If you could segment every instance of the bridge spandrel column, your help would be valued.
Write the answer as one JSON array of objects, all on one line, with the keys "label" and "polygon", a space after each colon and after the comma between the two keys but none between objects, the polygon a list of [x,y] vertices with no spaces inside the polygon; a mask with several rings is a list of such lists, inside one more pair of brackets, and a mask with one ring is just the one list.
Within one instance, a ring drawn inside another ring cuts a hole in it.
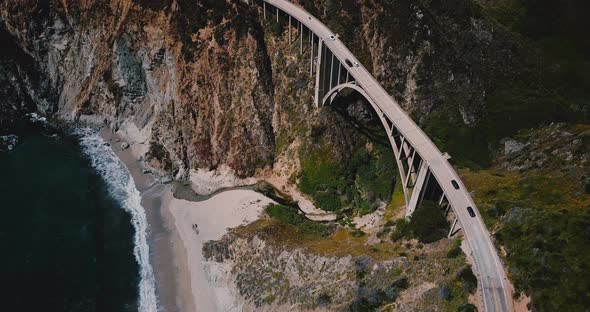
[{"label": "bridge spandrel column", "polygon": [[291,32],[292,28],[292,19],[290,15],[289,14],[288,25],[288,34],[289,46],[292,42],[292,36]]},{"label": "bridge spandrel column", "polygon": [[310,38],[310,76],[313,76],[314,68],[314,52],[315,54],[314,47],[314,39],[315,41],[314,35],[310,32],[311,35]]},{"label": "bridge spandrel column", "polygon": [[323,41],[323,38],[318,38],[318,54],[316,68],[316,74],[315,95],[315,104],[318,108],[322,99],[320,92],[321,87],[320,84],[323,77],[321,77],[323,73],[322,69],[321,71],[322,65]]}]

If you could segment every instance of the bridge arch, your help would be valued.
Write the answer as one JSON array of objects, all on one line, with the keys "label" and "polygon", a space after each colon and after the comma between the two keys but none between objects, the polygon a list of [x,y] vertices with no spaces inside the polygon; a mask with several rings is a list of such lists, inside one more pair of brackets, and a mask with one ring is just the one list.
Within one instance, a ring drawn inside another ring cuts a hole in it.
[{"label": "bridge arch", "polygon": [[435,176],[430,172],[418,150],[413,147],[410,142],[404,139],[389,118],[363,88],[353,81],[336,85],[325,94],[321,102],[323,106],[332,104],[338,94],[347,89],[353,90],[360,94],[369,104],[380,120],[382,125],[386,132],[390,146],[394,154],[399,176],[399,183],[401,183],[406,205],[406,217],[411,216],[417,207],[418,208],[424,199],[433,200],[438,200],[443,209],[448,211],[449,205],[445,200],[443,190],[440,188]]},{"label": "bridge arch", "polygon": [[315,95],[314,99],[316,106],[330,104],[338,93],[345,89],[353,89],[366,98],[381,120],[390,141],[397,163],[406,201],[406,216],[410,216],[424,198],[437,199],[439,204],[446,209],[452,209],[456,217],[451,230],[451,235],[456,224],[460,224],[477,268],[482,291],[484,310],[489,311],[512,311],[512,291],[510,285],[506,285],[507,277],[496,250],[490,238],[485,225],[469,192],[463,184],[460,178],[448,161],[449,157],[446,153],[442,153],[387,92],[363,66],[330,29],[298,5],[286,0],[242,0],[246,2],[257,4],[260,18],[266,19],[267,13],[274,16],[278,22],[283,11],[288,19],[288,41],[292,42],[292,28],[297,28],[300,54],[304,52],[304,38],[308,37],[307,43],[310,53],[310,76],[315,75]]}]

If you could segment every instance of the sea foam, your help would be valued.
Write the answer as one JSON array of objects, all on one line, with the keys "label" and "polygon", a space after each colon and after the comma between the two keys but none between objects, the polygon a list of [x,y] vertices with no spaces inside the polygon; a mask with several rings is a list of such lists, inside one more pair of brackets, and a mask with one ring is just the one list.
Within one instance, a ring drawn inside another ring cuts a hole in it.
[{"label": "sea foam", "polygon": [[89,128],[74,129],[74,133],[79,139],[82,150],[89,159],[93,168],[97,171],[107,184],[110,195],[131,215],[131,220],[135,230],[134,243],[135,243],[134,252],[135,257],[140,267],[140,273],[141,277],[139,287],[139,312],[157,312],[157,300],[155,292],[155,280],[152,267],[149,261],[149,246],[147,242],[147,238],[149,227],[145,211],[141,204],[141,196],[128,169],[119,159],[108,144],[102,139],[96,131]]}]

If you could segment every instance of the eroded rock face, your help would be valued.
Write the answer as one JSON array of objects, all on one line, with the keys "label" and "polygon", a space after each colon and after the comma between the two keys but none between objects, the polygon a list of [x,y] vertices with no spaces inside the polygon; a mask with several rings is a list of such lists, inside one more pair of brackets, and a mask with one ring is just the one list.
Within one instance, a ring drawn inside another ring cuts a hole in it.
[{"label": "eroded rock face", "polygon": [[[297,0],[307,9],[322,19],[351,49],[362,62],[406,110],[412,113],[420,120],[432,113],[450,108],[451,118],[461,118],[461,122],[469,126],[476,125],[485,115],[487,98],[501,79],[512,79],[515,73],[523,71],[522,64],[518,64],[518,55],[523,52],[524,47],[508,33],[497,26],[481,12],[481,7],[472,1],[422,2],[407,0],[380,1],[368,0],[354,2],[342,0],[331,1],[323,0]],[[350,31],[351,26],[360,31]]]},{"label": "eroded rock face", "polygon": [[[496,162],[499,167],[508,170],[525,172],[529,171],[538,172],[542,171],[547,172],[551,172],[557,175],[568,174],[579,177],[583,182],[590,171],[590,158],[589,137],[587,134],[587,126],[581,125],[570,125],[562,123],[556,123],[545,127],[521,132],[518,141],[514,139],[508,138],[504,140],[504,154],[499,156]],[[526,144],[519,141],[527,142]]]},{"label": "eroded rock face", "polygon": [[203,250],[211,280],[223,280],[234,281],[227,286],[235,288],[235,292],[240,294],[242,301],[235,304],[246,311],[271,311],[317,309],[360,311],[358,305],[361,301],[373,303],[377,306],[395,301],[407,286],[407,277],[401,273],[403,268],[408,266],[408,259],[401,257],[386,261],[376,261],[368,257],[339,257],[318,255],[308,252],[303,249],[287,250],[283,247],[274,245],[257,236],[247,239],[228,235],[219,241],[211,241],[205,244]]},{"label": "eroded rock face", "polygon": [[[28,87],[30,102],[44,114],[56,112],[60,118],[75,119],[88,115],[102,115],[113,127],[138,136],[155,150],[147,154],[149,162],[160,169],[173,172],[194,167],[214,167],[227,163],[241,176],[252,175],[256,169],[271,165],[274,158],[273,112],[271,71],[261,29],[242,1],[137,1],[125,0],[72,2],[64,1],[15,1],[4,1],[0,6],[2,28],[34,66],[45,94]],[[33,84],[25,79],[20,85]]]},{"label": "eroded rock face", "polygon": [[[313,77],[308,76],[308,58],[299,59],[296,50],[280,42],[286,35],[276,31],[266,40],[256,12],[239,0],[213,1],[154,1],[150,0],[68,1],[32,1],[8,0],[0,4],[1,26],[32,65],[35,75],[18,81],[19,86],[27,90],[27,105],[49,114],[56,112],[61,118],[76,119],[90,114],[103,116],[117,130],[123,130],[134,141],[145,145],[148,163],[156,168],[173,173],[187,172],[192,168],[215,168],[226,163],[240,176],[251,176],[259,169],[270,167],[293,141],[294,133],[320,129],[336,149],[331,156],[344,162],[351,153],[350,143],[360,141],[342,120],[316,110],[311,103]],[[520,56],[529,54],[521,44],[482,13],[479,6],[470,1],[432,2],[418,3],[409,0],[383,1],[366,0],[352,3],[348,1],[299,0],[309,11],[320,18],[346,43],[384,86],[418,120],[426,123],[431,116],[469,127],[476,127],[486,114],[488,98],[500,83],[528,73]],[[289,152],[295,156],[300,152],[295,148]],[[351,26],[360,31],[348,31]]]},{"label": "eroded rock face", "polygon": [[7,134],[11,132],[16,125],[26,120],[26,114],[38,109],[43,110],[51,108],[46,101],[39,101],[40,95],[42,99],[46,95],[47,86],[43,76],[38,73],[37,65],[29,55],[18,45],[16,41],[8,31],[0,26],[0,41],[3,45],[0,51],[0,134]]},{"label": "eroded rock face", "polygon": [[504,140],[504,154],[507,155],[512,155],[521,151],[525,148],[526,144],[523,143],[512,139],[508,139]]}]

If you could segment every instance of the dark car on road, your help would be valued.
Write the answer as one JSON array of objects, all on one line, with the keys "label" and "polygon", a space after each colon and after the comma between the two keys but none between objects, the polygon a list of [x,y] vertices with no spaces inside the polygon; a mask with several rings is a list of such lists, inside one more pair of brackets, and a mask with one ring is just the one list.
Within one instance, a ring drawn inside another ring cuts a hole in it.
[{"label": "dark car on road", "polygon": [[467,209],[468,212],[471,217],[475,217],[475,213],[472,207],[470,206],[468,206]]},{"label": "dark car on road", "polygon": [[360,65],[359,63],[355,61],[353,63],[351,60],[347,59],[345,59],[345,63],[350,67],[359,67]]}]

